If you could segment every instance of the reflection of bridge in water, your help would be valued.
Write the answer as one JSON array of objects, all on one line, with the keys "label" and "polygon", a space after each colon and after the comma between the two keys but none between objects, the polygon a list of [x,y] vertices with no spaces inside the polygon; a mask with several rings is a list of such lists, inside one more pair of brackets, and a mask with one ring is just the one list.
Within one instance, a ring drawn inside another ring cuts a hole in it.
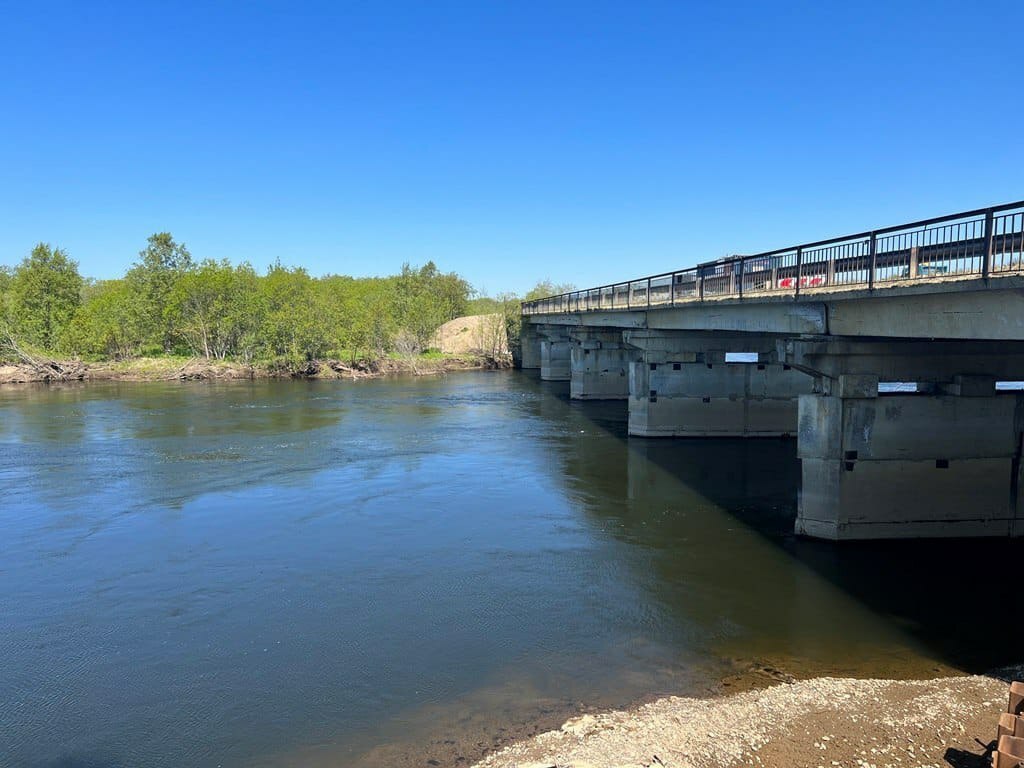
[{"label": "reflection of bridge in water", "polygon": [[[737,256],[681,270],[541,299],[523,304],[522,367],[539,369],[544,380],[569,380],[574,399],[628,399],[631,436],[798,436],[802,472],[797,531],[812,536],[833,539],[1024,535],[1024,502],[1020,498],[1024,398],[997,388],[997,382],[1024,379],[1024,205],[1024,201],[745,256]],[[911,383],[892,392],[891,382]]]}]

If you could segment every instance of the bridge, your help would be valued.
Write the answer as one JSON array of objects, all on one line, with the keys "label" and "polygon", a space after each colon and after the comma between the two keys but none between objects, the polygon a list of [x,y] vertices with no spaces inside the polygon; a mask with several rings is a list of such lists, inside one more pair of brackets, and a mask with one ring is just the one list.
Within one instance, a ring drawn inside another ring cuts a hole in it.
[{"label": "bridge", "polygon": [[569,381],[571,398],[627,400],[629,434],[642,437],[737,438],[796,436],[802,471],[796,526],[798,534],[833,540],[965,536],[1024,536],[1021,457],[1024,432],[1024,395],[1004,383],[1024,380],[1024,200],[755,254],[725,258],[679,270],[522,303],[521,364],[546,380]]}]

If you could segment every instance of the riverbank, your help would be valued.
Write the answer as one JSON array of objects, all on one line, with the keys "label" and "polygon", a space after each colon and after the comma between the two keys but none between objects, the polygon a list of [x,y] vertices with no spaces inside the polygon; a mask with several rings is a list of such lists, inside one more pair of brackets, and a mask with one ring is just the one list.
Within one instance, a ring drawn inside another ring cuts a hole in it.
[{"label": "riverbank", "polygon": [[352,362],[336,360],[309,361],[298,365],[278,363],[252,363],[175,357],[141,358],[125,361],[88,363],[76,360],[42,360],[31,363],[0,362],[0,384],[36,383],[62,381],[132,381],[217,380],[276,378],[355,379],[403,374],[416,375],[434,375],[455,371],[492,369],[510,367],[510,362],[472,354],[454,355],[429,355],[401,358],[385,358]]},{"label": "riverbank", "polygon": [[558,728],[501,750],[478,762],[474,768],[712,768],[755,766],[779,768],[935,766],[986,767],[985,750],[994,737],[998,715],[1006,709],[1007,679],[1024,675],[1024,666],[989,675],[948,677],[918,681],[820,677],[716,698],[667,697],[629,710],[583,715],[569,720]]}]

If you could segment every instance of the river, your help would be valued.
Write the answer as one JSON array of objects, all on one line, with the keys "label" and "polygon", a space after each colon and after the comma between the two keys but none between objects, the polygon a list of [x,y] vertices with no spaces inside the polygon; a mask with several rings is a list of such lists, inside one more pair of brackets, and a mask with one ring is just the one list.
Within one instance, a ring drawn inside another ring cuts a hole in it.
[{"label": "river", "polygon": [[539,382],[529,373],[493,372],[349,382],[279,381],[6,387],[0,395],[0,765],[58,768],[467,765],[492,746],[558,723],[569,711],[626,705],[658,693],[709,693],[753,676],[831,674],[916,676],[1016,661],[1013,640],[987,631],[994,601],[1012,592],[1006,542],[939,542],[836,546],[791,536],[800,469],[793,440],[648,440],[626,437],[626,404],[570,402],[565,384]]}]

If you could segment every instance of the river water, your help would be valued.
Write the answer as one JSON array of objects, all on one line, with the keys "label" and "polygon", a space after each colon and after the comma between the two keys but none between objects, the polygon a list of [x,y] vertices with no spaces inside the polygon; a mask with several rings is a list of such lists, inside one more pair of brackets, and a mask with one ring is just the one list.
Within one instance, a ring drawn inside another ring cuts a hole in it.
[{"label": "river water", "polygon": [[1022,550],[1006,542],[943,542],[841,546],[798,540],[790,534],[800,473],[794,441],[649,440],[626,437],[626,404],[570,402],[565,384],[539,382],[529,373],[498,372],[367,381],[104,384],[1,389],[0,402],[0,765],[54,768],[467,765],[488,748],[558,723],[569,711],[626,705],[658,693],[706,693],[774,674],[928,675],[951,669],[977,670],[1021,659],[1010,633],[992,632],[992,608],[1013,594],[1011,566]]}]

